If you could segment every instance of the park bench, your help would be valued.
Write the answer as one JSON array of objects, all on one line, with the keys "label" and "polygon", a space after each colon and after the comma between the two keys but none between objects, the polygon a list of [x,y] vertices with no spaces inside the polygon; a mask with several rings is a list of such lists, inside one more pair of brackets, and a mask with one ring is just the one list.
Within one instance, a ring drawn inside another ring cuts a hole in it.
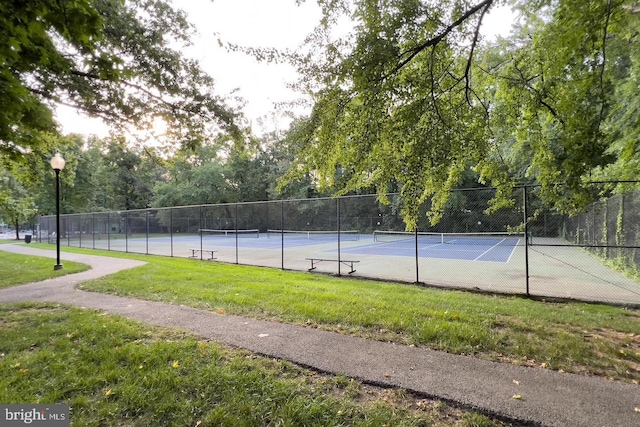
[{"label": "park bench", "polygon": [[352,274],[356,271],[354,268],[354,264],[361,261],[355,260],[334,259],[320,258],[307,258],[305,259],[311,261],[311,268],[308,269],[309,272],[317,268],[317,264],[321,262],[336,262],[344,264],[350,268],[348,274]]},{"label": "park bench", "polygon": [[190,258],[201,258],[200,254],[204,255],[205,253],[210,255],[211,256],[207,259],[209,260],[213,260],[218,258],[214,257],[214,253],[218,251],[212,249],[196,248],[188,248],[191,252],[191,254]]}]

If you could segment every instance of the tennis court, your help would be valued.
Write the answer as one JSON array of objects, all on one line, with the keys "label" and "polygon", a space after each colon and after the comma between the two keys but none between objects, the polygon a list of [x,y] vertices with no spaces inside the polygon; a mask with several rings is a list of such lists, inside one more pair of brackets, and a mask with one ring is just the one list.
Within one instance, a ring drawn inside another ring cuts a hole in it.
[{"label": "tennis court", "polygon": [[341,254],[375,255],[399,257],[416,257],[416,240],[418,242],[418,257],[457,260],[501,262],[505,263],[509,261],[518,245],[523,245],[523,236],[504,233],[418,233],[417,237],[414,233],[375,230],[372,234],[362,234],[352,230],[339,232],[328,230],[300,231],[296,230],[268,230],[260,234],[259,229],[235,230],[223,230],[203,229],[198,235],[149,236],[131,237],[127,239],[127,247],[132,248],[142,245],[167,246],[171,243],[183,253],[184,246],[216,249],[241,247],[247,249],[280,250],[284,247],[288,248],[314,246],[323,246],[322,253],[336,252],[334,248],[338,241],[338,236],[342,245]]},{"label": "tennis court", "polygon": [[[614,269],[602,260],[606,257],[635,268],[640,265],[640,253],[637,214],[640,210],[640,195],[611,197],[603,208],[596,204],[588,215],[575,219],[543,211],[527,216],[526,202],[535,190],[524,187],[520,191],[519,203],[493,211],[488,210],[494,189],[478,189],[453,192],[451,204],[438,224],[428,224],[424,215],[417,225],[418,232],[405,232],[406,224],[400,214],[402,205],[396,195],[389,195],[391,203],[384,206],[374,195],[180,207],[65,215],[61,217],[62,245],[176,257],[190,257],[213,262],[222,262],[343,275],[392,280],[456,288],[469,288],[500,292],[636,304],[640,305],[640,287],[634,279]],[[55,217],[41,217],[37,239],[54,243]]]},{"label": "tennis court", "polygon": [[[97,248],[146,253],[156,253],[172,256],[184,256],[191,248],[203,248],[219,250],[227,249],[230,254],[237,248],[265,251],[271,250],[279,251],[284,247],[289,248],[320,245],[335,245],[338,241],[338,232],[317,230],[313,231],[281,230],[268,230],[262,233],[257,229],[225,230],[209,229],[202,229],[195,233],[182,233],[141,235],[137,234],[129,236],[116,234],[97,240],[85,237],[83,243],[77,239],[68,239],[68,246],[92,246]],[[340,232],[340,242],[357,242],[361,239],[371,241],[371,235],[364,236],[354,231]]]},{"label": "tennis court", "polygon": [[[330,244],[338,241],[338,232],[330,230],[316,230],[310,231],[269,229],[262,233],[258,229],[230,230],[202,229],[198,235],[173,237],[174,242],[188,242],[199,245],[202,237],[202,247],[234,247],[238,245],[243,247],[270,250],[278,250],[285,246],[290,247],[320,245]],[[339,233],[341,241],[360,241],[361,235],[356,231],[344,231]]]},{"label": "tennis court", "polygon": [[457,260],[503,262],[508,262],[514,253],[516,247],[524,244],[523,236],[515,234],[499,233],[414,233],[391,231],[377,231],[373,232],[372,243],[359,246],[353,246],[342,250],[343,253],[369,255],[382,255],[412,257],[416,257],[416,247],[418,257]]}]

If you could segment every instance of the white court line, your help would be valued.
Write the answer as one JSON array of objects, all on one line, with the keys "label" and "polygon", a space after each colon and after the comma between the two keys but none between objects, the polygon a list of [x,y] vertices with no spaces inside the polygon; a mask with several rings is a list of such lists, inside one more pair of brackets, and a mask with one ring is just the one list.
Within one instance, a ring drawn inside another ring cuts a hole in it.
[{"label": "white court line", "polygon": [[506,240],[506,238],[503,238],[503,239],[487,250],[480,255],[476,258],[473,260],[476,261],[483,256],[492,250]]},{"label": "white court line", "polygon": [[432,248],[437,247],[441,245],[443,245],[443,243],[436,243],[438,244],[434,244],[422,247],[419,247],[419,250],[423,250]]},{"label": "white court line", "polygon": [[[504,238],[486,251],[484,252],[476,258],[475,257],[474,262],[492,250],[506,240],[506,238]],[[513,244],[513,246],[511,252],[511,253],[508,258],[505,262],[508,263],[513,255],[517,246],[519,242],[519,239],[514,246]]]},{"label": "white court line", "polygon": [[515,248],[518,246],[520,239],[518,239],[518,240],[514,246],[513,247],[511,251],[511,253],[508,258],[506,262],[508,263],[515,252]]}]

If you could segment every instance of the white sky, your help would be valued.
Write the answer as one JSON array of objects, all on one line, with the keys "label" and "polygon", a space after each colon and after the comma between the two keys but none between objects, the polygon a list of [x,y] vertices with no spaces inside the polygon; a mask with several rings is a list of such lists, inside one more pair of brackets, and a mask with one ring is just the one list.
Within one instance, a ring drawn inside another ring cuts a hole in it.
[{"label": "white sky", "polygon": [[[296,78],[295,70],[287,64],[274,64],[260,63],[242,53],[228,52],[217,44],[218,37],[225,42],[252,47],[272,47],[294,49],[300,45],[306,36],[319,21],[320,13],[315,0],[309,0],[297,7],[294,0],[173,0],[174,6],[186,10],[199,32],[198,38],[193,40],[194,45],[184,53],[200,61],[205,71],[214,77],[218,94],[229,94],[233,91],[247,101],[244,111],[246,117],[251,121],[254,132],[260,133],[279,128],[286,128],[288,121],[275,114],[274,103],[293,101],[299,96],[286,86]],[[108,128],[98,120],[86,118],[71,109],[60,107],[57,116],[64,133],[95,134],[102,137],[108,135]],[[502,8],[485,17],[483,33],[490,37],[497,33],[506,35],[514,17],[508,9]]]}]

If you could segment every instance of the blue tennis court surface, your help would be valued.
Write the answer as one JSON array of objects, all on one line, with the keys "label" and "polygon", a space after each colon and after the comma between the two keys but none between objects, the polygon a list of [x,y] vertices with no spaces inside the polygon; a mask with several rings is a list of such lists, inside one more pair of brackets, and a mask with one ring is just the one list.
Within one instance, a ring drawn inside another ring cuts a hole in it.
[{"label": "blue tennis court surface", "polygon": [[[452,236],[440,235],[435,235],[430,237],[422,236],[418,237],[417,252],[419,257],[476,261],[501,262],[505,263],[509,261],[517,246],[523,244],[522,239],[517,236],[481,236],[467,237],[456,235]],[[369,255],[378,255],[416,257],[416,238],[409,238],[387,241],[376,241],[375,236],[373,243],[351,247],[341,248],[342,253]]]},{"label": "blue tennis court surface", "polygon": [[[428,258],[496,262],[507,263],[518,246],[524,244],[522,236],[514,235],[499,235],[479,236],[451,235],[434,233],[434,235],[419,235],[417,252],[419,257]],[[284,243],[284,249],[317,245],[325,246],[320,250],[324,253],[336,253],[338,238],[338,233],[318,232],[276,234],[274,233],[232,234],[208,235],[204,234],[201,239],[199,235],[184,236],[174,235],[173,240],[174,244],[187,243],[195,247],[215,248],[236,247],[250,249],[281,250]],[[346,233],[340,235],[341,254],[373,255],[397,257],[416,257],[416,240],[413,235],[399,232],[390,235]],[[169,245],[171,240],[167,237],[149,238],[149,244]],[[130,239],[131,244],[138,239]]]},{"label": "blue tennis court surface", "polygon": [[[283,239],[285,248],[298,247],[316,245],[337,244],[338,236],[337,232],[331,233],[288,233],[283,236],[275,233],[249,233],[235,234],[230,232],[227,234],[203,234],[202,238],[198,235],[183,235],[175,234],[172,238],[167,236],[161,237],[149,237],[149,244],[164,245],[169,246],[173,240],[173,244],[188,244],[198,248],[202,242],[202,246],[210,248],[223,247],[235,247],[237,243],[239,248],[250,248],[270,250],[280,250],[282,247]],[[360,239],[360,234],[346,234],[341,236],[341,241],[356,241]],[[145,242],[145,238],[129,238],[130,243],[138,242],[141,243]],[[370,234],[367,239],[371,240]]]}]

